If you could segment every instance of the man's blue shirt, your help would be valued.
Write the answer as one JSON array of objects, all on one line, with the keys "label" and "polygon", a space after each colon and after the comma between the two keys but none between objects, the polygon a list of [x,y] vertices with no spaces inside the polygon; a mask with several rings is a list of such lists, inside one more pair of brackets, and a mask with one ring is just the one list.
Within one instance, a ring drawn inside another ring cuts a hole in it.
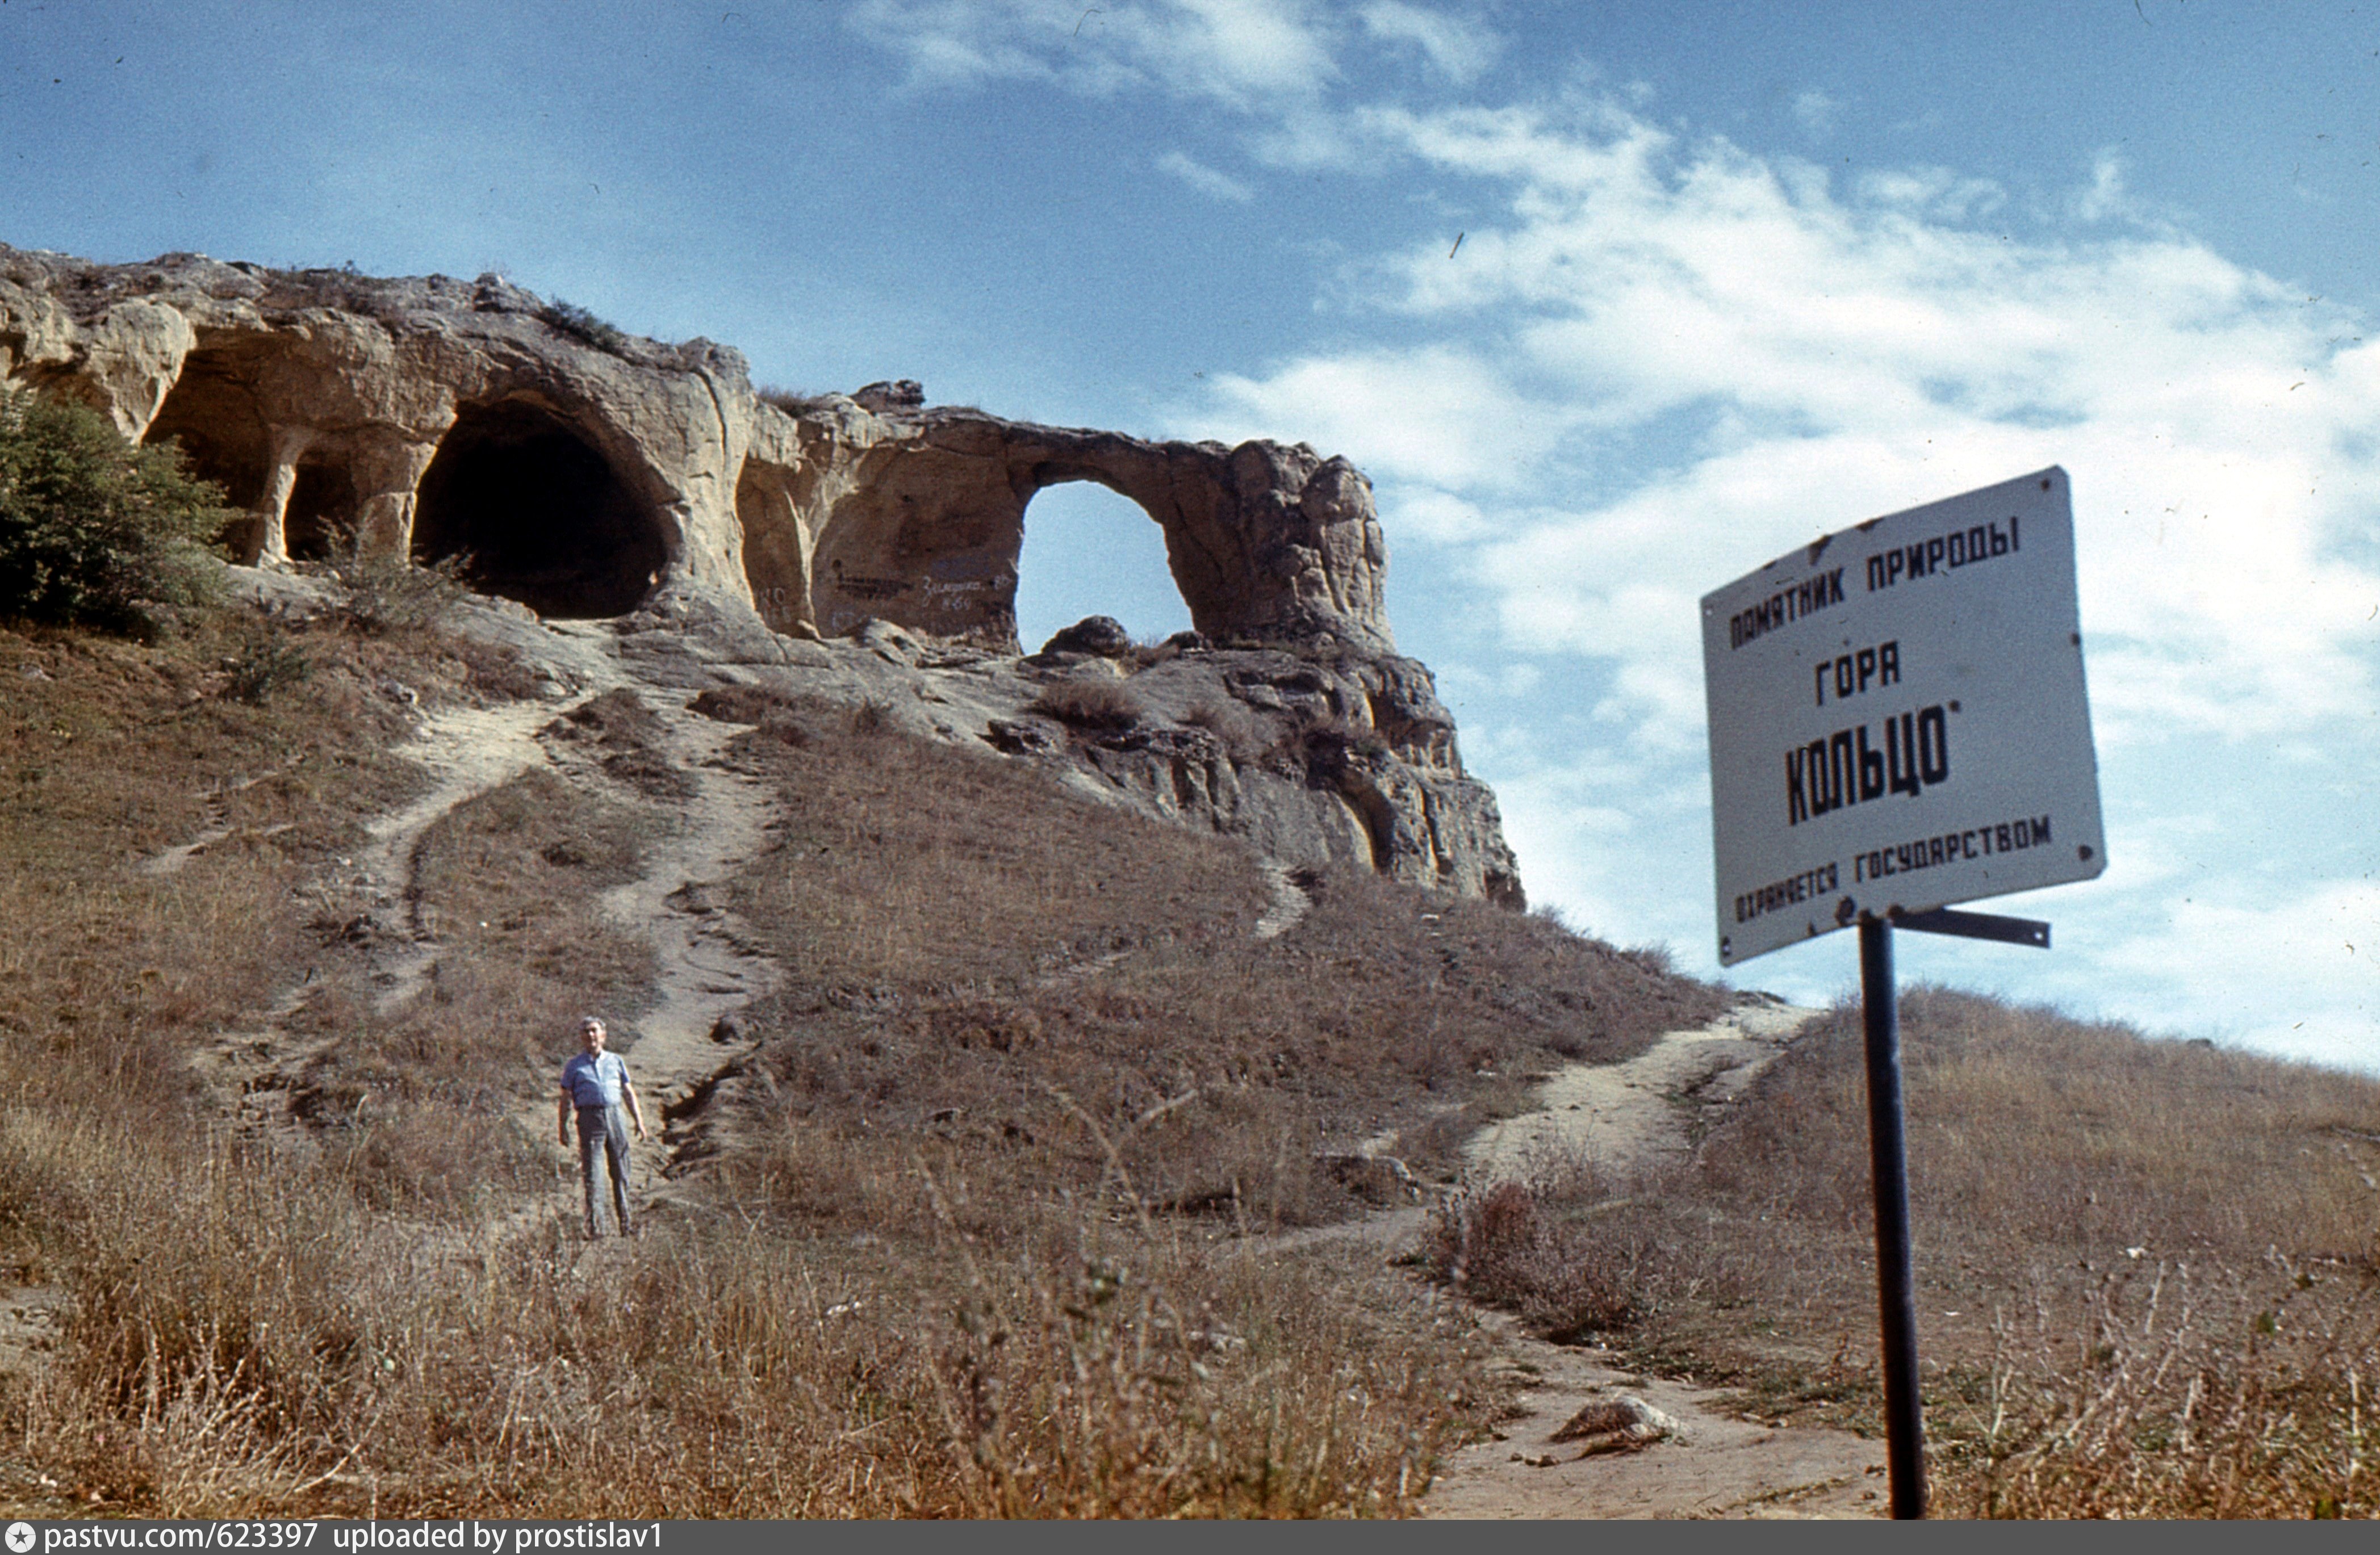
[{"label": "man's blue shirt", "polygon": [[622,1089],[628,1078],[624,1061],[618,1054],[607,1051],[598,1055],[577,1054],[565,1064],[561,1083],[571,1093],[574,1104],[579,1107],[615,1106],[622,1103]]}]

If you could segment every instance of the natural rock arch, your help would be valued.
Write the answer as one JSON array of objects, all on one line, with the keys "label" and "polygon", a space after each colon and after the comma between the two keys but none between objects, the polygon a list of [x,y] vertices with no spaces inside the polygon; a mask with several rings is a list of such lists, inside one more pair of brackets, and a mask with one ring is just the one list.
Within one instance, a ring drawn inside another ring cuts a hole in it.
[{"label": "natural rock arch", "polygon": [[461,555],[475,587],[525,604],[542,615],[565,619],[617,616],[635,609],[650,595],[669,558],[657,517],[607,457],[564,416],[533,399],[515,397],[462,408],[420,479],[413,524],[411,555],[424,564]]},{"label": "natural rock arch", "polygon": [[[762,394],[734,350],[698,339],[674,345],[576,327],[572,316],[495,277],[371,279],[328,271],[295,273],[180,254],[126,267],[0,247],[0,380],[99,404],[128,437],[176,438],[247,512],[243,560],[267,568],[307,560],[349,523],[376,555],[476,556],[478,584],[554,616],[613,616],[646,648],[665,632],[699,637],[721,664],[832,663],[771,634],[843,636],[875,617],[889,630],[861,634],[872,653],[914,662],[927,649],[892,627],[943,639],[954,665],[1016,652],[1014,592],[1027,503],[1050,485],[1090,480],[1133,501],[1163,533],[1167,572],[1204,644],[1145,667],[1148,719],[1112,739],[1066,744],[1067,759],[1174,818],[1196,816],[1284,860],[1365,859],[1397,878],[1522,904],[1492,795],[1463,771],[1449,716],[1422,665],[1398,655],[1384,609],[1386,548],[1367,482],[1353,465],[1299,444],[1165,441],[1005,420],[968,407],[929,407],[916,383],[874,384],[847,395]],[[1248,763],[1196,719],[1194,681],[1213,679],[1270,732],[1303,738],[1293,775]],[[999,717],[978,737],[1005,750]]]}]

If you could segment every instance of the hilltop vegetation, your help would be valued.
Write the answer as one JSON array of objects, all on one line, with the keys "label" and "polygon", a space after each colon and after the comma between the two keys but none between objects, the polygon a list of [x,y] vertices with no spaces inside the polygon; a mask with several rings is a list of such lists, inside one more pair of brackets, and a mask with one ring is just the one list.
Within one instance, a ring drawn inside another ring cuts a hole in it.
[{"label": "hilltop vegetation", "polygon": [[230,518],[219,488],[186,475],[173,449],[131,447],[102,414],[75,402],[0,391],[0,617],[61,623],[87,622],[118,631],[152,631],[155,608],[200,603],[210,573],[206,546]]}]

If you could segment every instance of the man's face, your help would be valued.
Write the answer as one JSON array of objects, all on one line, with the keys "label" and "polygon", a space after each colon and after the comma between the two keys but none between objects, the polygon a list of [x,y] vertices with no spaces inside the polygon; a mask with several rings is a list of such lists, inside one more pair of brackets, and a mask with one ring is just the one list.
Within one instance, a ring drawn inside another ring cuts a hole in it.
[{"label": "man's face", "polygon": [[606,1037],[605,1030],[601,1022],[589,1020],[581,1025],[580,1033],[585,1050],[589,1055],[599,1055],[604,1048]]}]

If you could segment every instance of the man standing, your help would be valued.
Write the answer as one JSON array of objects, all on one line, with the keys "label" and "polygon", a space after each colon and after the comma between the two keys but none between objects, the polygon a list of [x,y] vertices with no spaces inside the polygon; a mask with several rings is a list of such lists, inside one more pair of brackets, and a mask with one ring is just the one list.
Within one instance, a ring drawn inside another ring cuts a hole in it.
[{"label": "man standing", "polygon": [[648,1138],[638,1098],[621,1056],[605,1051],[606,1029],[601,1019],[586,1017],[578,1027],[585,1052],[568,1060],[562,1072],[557,1121],[562,1144],[568,1146],[571,1115],[576,1112],[589,1238],[601,1237],[597,1166],[599,1147],[608,1167],[616,1223],[623,1237],[631,1234],[628,1195],[629,1141],[622,1103],[639,1140]]}]

